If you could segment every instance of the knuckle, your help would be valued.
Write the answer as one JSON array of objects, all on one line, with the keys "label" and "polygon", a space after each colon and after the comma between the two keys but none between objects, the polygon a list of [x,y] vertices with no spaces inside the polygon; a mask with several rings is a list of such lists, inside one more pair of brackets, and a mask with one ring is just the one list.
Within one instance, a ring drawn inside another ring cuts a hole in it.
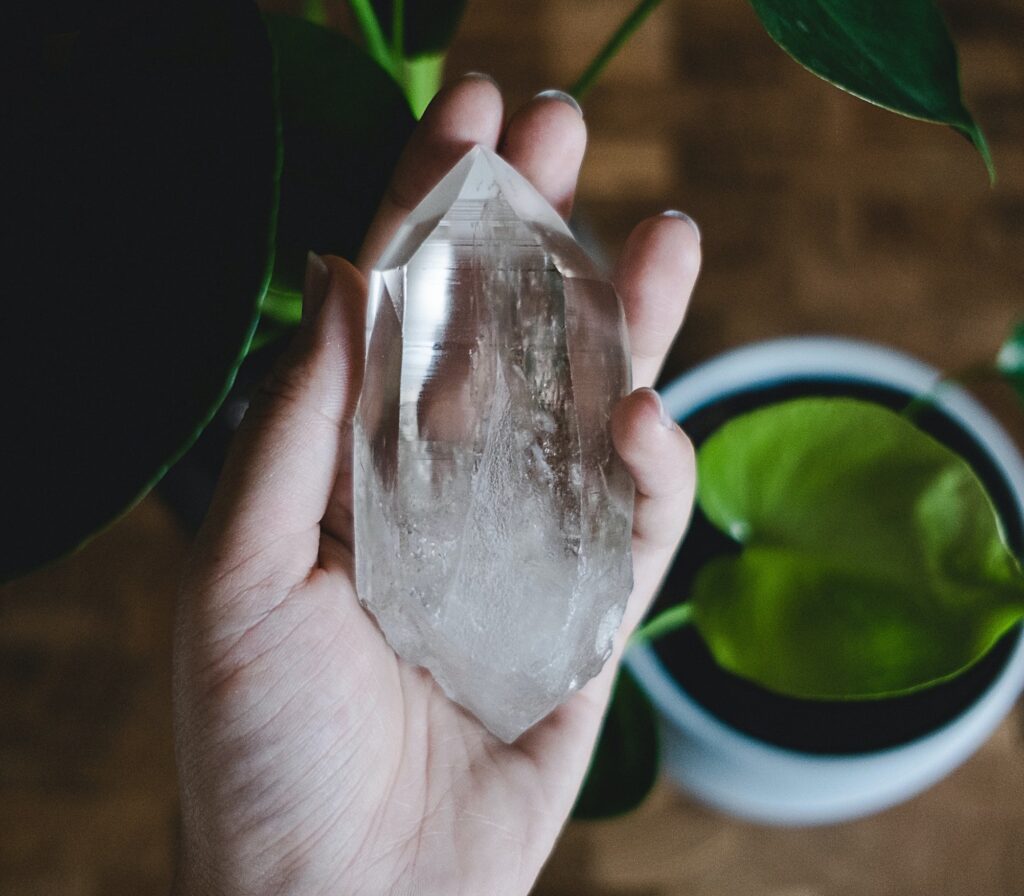
[{"label": "knuckle", "polygon": [[271,406],[292,405],[304,403],[314,379],[317,362],[316,353],[311,347],[300,346],[283,356],[257,387],[250,405],[257,413],[261,413]]}]

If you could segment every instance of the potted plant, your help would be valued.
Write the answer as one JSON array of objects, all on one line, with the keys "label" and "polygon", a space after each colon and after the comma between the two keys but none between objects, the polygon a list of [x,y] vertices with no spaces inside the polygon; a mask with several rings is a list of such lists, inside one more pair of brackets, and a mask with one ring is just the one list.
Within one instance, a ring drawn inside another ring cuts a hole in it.
[{"label": "potted plant", "polygon": [[[307,250],[354,256],[416,118],[440,84],[445,51],[455,33],[465,0],[349,0],[345,3],[295,4],[295,15],[262,15],[252,0],[223,0],[169,5],[146,1],[127,12],[64,8],[42,12],[14,61],[25,76],[10,83],[9,130],[15,161],[5,212],[17,225],[16,238],[3,243],[10,333],[24,334],[4,353],[18,383],[6,416],[12,434],[4,501],[11,523],[0,553],[0,576],[6,579],[67,553],[133,505],[207,432],[194,452],[205,457],[206,476],[185,480],[203,501],[250,383],[299,316],[300,273]],[[903,114],[948,125],[971,140],[993,174],[985,138],[962,101],[954,47],[932,0],[868,0],[843,6],[821,0],[750,0],[770,36],[802,65],[847,91]],[[625,808],[647,787],[651,769],[637,743],[653,744],[653,728],[644,700],[630,679],[623,678],[580,811],[594,813]],[[638,0],[571,89],[581,99],[632,33],[660,2]],[[244,360],[240,387],[218,417]],[[640,775],[624,774],[635,754]]]},{"label": "potted plant", "polygon": [[[775,341],[738,349],[696,368],[664,390],[665,405],[698,443],[698,501],[694,520],[648,623],[639,630],[626,663],[660,713],[667,769],[703,801],[753,819],[778,823],[829,823],[877,810],[917,793],[970,755],[1008,711],[1024,687],[1024,578],[1017,559],[1024,548],[1024,461],[1004,431],[971,395],[924,364],[880,346],[838,339],[812,338]],[[1019,333],[999,354],[1003,374],[1019,377]]]},{"label": "potted plant", "polygon": [[[168,5],[148,1],[127,11],[67,7],[36,14],[15,62],[25,75],[8,84],[13,179],[4,209],[17,234],[2,245],[10,333],[24,333],[4,353],[18,383],[6,416],[14,438],[4,494],[13,527],[0,552],[0,576],[8,578],[65,554],[133,505],[176,463],[213,420],[207,480],[186,477],[185,487],[204,493],[238,411],[215,418],[244,359],[276,341],[298,320],[303,259],[309,249],[354,257],[406,138],[441,81],[444,54],[455,33],[465,0],[350,0],[334,3],[269,2],[297,14],[262,15],[253,0],[228,0]],[[872,0],[839,9],[823,0],[752,0],[753,9],[773,38],[803,65],[844,89],[901,113],[949,125],[972,140],[992,172],[985,138],[961,100],[955,49],[932,0],[893,4]],[[641,0],[624,6],[624,20],[570,89],[584,98],[606,65],[659,2]],[[59,496],[61,512],[56,515],[40,495]]]}]

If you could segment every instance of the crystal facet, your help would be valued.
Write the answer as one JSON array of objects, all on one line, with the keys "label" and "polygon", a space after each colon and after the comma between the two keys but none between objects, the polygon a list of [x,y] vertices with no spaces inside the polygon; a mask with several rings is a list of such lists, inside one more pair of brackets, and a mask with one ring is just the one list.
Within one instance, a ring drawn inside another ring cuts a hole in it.
[{"label": "crystal facet", "polygon": [[632,583],[630,537],[634,485],[612,448],[608,425],[612,406],[630,387],[623,312],[613,288],[574,239],[562,219],[521,175],[491,151],[477,146],[463,158],[409,216],[377,264],[370,281],[364,383],[356,415],[354,504],[358,593],[396,652],[408,662],[426,667],[449,696],[474,714],[493,733],[509,743],[598,672],[609,655]]}]

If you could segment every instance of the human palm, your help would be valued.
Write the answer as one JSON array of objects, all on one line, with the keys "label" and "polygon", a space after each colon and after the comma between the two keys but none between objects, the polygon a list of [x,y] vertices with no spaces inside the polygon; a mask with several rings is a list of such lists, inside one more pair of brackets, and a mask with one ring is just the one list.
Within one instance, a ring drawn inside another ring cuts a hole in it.
[{"label": "human palm", "polygon": [[[313,259],[307,276],[302,327],[294,345],[247,413],[185,580],[175,647],[175,721],[183,820],[183,844],[176,889],[179,894],[522,894],[529,891],[575,800],[607,703],[623,640],[644,611],[680,537],[693,499],[693,457],[687,438],[663,416],[655,394],[642,388],[619,403],[611,422],[616,447],[638,485],[633,536],[635,587],[613,658],[596,679],[511,745],[503,744],[443,694],[428,673],[397,658],[355,596],[351,509],[351,421],[361,377],[365,282],[359,270],[341,259]],[[407,212],[473,143],[496,147],[563,213],[568,213],[585,142],[583,121],[570,104],[539,96],[504,123],[500,94],[486,78],[465,77],[441,93],[425,116],[403,157],[359,261],[369,267]],[[641,223],[624,249],[615,277],[629,323],[637,384],[650,384],[682,318],[699,262],[697,231],[678,217],[660,216]]]}]

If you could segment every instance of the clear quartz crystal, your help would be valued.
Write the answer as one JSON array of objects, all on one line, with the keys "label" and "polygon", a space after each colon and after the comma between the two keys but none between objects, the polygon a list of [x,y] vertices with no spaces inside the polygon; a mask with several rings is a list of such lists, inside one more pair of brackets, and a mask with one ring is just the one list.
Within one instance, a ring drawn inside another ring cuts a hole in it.
[{"label": "clear quartz crystal", "polygon": [[631,386],[623,315],[614,289],[574,239],[562,219],[521,175],[491,151],[478,146],[465,155],[407,219],[371,274],[365,376],[356,416],[354,503],[358,592],[394,650],[407,661],[428,668],[447,695],[474,714],[494,734],[509,743],[599,672],[608,657],[632,584],[630,540],[634,485],[610,445],[610,410]]}]

